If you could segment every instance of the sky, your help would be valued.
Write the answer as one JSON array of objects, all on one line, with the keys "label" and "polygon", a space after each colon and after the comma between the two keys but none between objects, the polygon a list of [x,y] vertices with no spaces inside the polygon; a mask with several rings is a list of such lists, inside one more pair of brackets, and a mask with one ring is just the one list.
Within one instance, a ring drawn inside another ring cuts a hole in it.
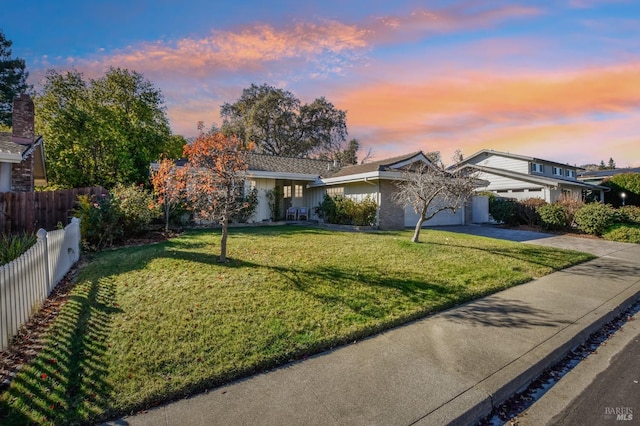
[{"label": "sky", "polygon": [[197,135],[197,121],[220,124],[220,105],[237,100],[244,88],[265,83],[290,91],[305,103],[322,96],[347,113],[348,138],[356,138],[375,160],[416,151],[440,151],[446,164],[459,149],[466,157],[482,149],[491,149],[576,165],[614,160],[618,167],[640,167],[640,2],[636,0],[483,1],[475,0],[394,1],[304,0],[238,0],[234,1],[170,0],[52,1],[34,0],[27,2],[12,1],[2,5],[0,28],[13,43],[13,56],[26,59],[30,83],[38,90],[47,69],[82,71],[86,78],[98,78],[111,66],[138,71],[162,91],[173,132],[188,137]]}]

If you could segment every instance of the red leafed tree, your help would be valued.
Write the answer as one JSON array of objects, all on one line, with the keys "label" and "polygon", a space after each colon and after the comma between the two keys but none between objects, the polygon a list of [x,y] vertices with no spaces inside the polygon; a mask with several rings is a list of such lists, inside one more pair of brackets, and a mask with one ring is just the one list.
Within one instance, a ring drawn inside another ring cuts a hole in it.
[{"label": "red leafed tree", "polygon": [[196,214],[204,219],[218,222],[222,228],[220,255],[219,262],[226,262],[228,228],[228,224],[231,217],[247,206],[244,200],[244,184],[247,167],[246,158],[246,151],[241,140],[233,136],[225,136],[219,133],[203,133],[192,143],[184,147],[184,154],[188,157],[188,162],[185,168],[187,200]]},{"label": "red leafed tree", "polygon": [[185,179],[183,178],[184,170],[178,169],[174,161],[164,158],[158,164],[158,168],[153,172],[151,180],[158,202],[163,206],[165,217],[165,233],[168,233],[169,227],[169,221],[170,211],[178,205],[184,200],[185,192]]}]

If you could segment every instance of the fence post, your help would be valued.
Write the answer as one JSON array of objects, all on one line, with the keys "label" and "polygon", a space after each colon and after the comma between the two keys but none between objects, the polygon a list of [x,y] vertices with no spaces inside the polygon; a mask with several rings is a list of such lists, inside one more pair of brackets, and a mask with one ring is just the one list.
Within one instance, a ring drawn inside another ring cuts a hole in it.
[{"label": "fence post", "polygon": [[50,280],[51,280],[49,272],[49,259],[48,248],[47,235],[47,231],[41,228],[37,231],[37,237],[38,241],[43,241],[44,251],[45,277],[45,283],[43,295],[45,301],[48,296],[47,290],[50,286]]}]

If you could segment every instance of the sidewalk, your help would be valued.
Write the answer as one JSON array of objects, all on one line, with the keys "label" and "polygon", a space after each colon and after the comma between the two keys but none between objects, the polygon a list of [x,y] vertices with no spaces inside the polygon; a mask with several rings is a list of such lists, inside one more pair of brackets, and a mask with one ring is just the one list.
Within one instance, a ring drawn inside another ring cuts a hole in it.
[{"label": "sidewalk", "polygon": [[640,245],[594,241],[581,242],[575,237],[543,237],[539,239],[527,242],[553,245],[593,252],[602,257],[380,334],[368,339],[262,374],[136,415],[107,423],[114,425],[412,425],[471,424],[488,414],[490,410],[526,384],[640,296]]}]

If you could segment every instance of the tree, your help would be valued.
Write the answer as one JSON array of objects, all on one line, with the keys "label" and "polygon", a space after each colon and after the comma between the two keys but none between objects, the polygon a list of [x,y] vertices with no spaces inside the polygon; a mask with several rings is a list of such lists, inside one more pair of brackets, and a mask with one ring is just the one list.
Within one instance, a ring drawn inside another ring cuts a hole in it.
[{"label": "tree", "polygon": [[25,92],[31,88],[26,82],[28,74],[24,60],[19,58],[12,58],[12,41],[7,39],[0,28],[0,125],[10,127],[12,126],[12,107],[14,97]]},{"label": "tree", "polygon": [[613,176],[602,183],[602,185],[610,188],[610,191],[604,192],[605,203],[618,207],[622,205],[622,193],[625,193],[625,205],[633,205],[640,206],[640,173],[621,173]]},{"label": "tree", "polygon": [[245,156],[247,152],[242,141],[234,136],[226,136],[220,133],[201,133],[199,137],[190,145],[185,146],[184,152],[188,159],[188,163],[185,167],[186,189],[187,198],[192,208],[201,218],[218,222],[222,228],[220,256],[219,262],[226,262],[228,227],[229,220],[248,206],[244,199],[244,179],[247,168],[247,164]]},{"label": "tree", "polygon": [[185,180],[183,177],[184,169],[178,169],[175,162],[166,157],[159,161],[157,170],[152,172],[151,182],[153,186],[155,195],[158,202],[163,208],[165,220],[165,233],[168,234],[169,226],[170,213],[172,209],[179,205],[184,198]]},{"label": "tree", "polygon": [[346,112],[337,109],[323,97],[316,99],[310,104],[303,104],[290,92],[264,84],[260,86],[253,84],[248,88],[243,90],[241,97],[234,104],[226,103],[221,106],[221,115],[223,119],[221,130],[225,135],[237,135],[245,144],[254,143],[257,152],[273,155],[296,157],[318,156],[339,152],[347,137]]},{"label": "tree", "polygon": [[607,168],[610,169],[616,169],[616,164],[612,157],[611,156],[607,164]]},{"label": "tree", "polygon": [[94,186],[99,185],[109,188],[118,183],[127,184],[147,181],[149,164],[164,154],[168,157],[179,155],[175,145],[183,145],[184,140],[171,135],[161,92],[139,73],[119,68],[110,68],[104,76],[94,80],[85,81],[82,74],[74,70],[60,73],[53,70],[47,72],[43,88],[36,100],[36,127],[38,132],[43,135],[47,145],[48,176],[53,183],[69,187]]},{"label": "tree", "polygon": [[441,165],[435,165],[430,161],[405,170],[401,179],[397,184],[398,190],[394,195],[395,201],[405,207],[411,206],[419,216],[411,242],[418,242],[423,223],[431,219],[441,211],[449,210],[454,213],[463,206],[477,186],[477,180],[474,174],[469,174],[462,170],[450,172]]}]

